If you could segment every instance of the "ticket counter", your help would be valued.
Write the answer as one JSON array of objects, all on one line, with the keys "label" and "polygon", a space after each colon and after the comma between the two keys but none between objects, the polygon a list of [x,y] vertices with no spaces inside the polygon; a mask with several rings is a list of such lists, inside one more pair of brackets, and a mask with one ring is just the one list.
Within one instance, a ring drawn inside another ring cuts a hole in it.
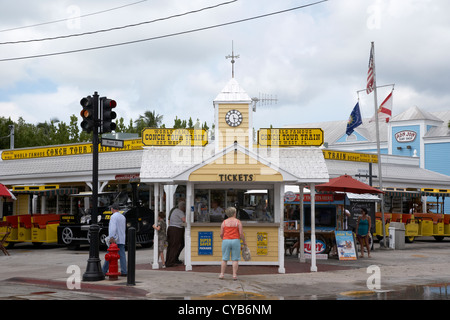
[{"label": "ticket counter", "polygon": [[187,220],[185,238],[185,256],[186,270],[191,270],[193,265],[220,265],[222,260],[222,241],[220,237],[221,223],[226,218],[224,209],[231,206],[237,207],[237,217],[242,223],[247,244],[251,252],[252,257],[250,261],[240,260],[240,265],[268,265],[279,266],[279,272],[284,272],[284,235],[282,231],[282,208],[279,204],[281,197],[280,190],[284,190],[281,183],[269,184],[260,184],[258,189],[249,189],[239,185],[228,185],[224,187],[217,183],[209,188],[201,185],[190,184],[191,188],[187,187],[187,195],[191,194],[189,189],[193,189],[191,197],[187,196],[186,202],[191,211]]},{"label": "ticket counter", "polygon": [[[279,265],[278,251],[279,243],[279,224],[271,223],[256,223],[243,221],[242,224],[247,244],[252,254],[252,260],[247,262],[241,259],[240,264],[244,265],[248,264],[255,265]],[[204,265],[211,264],[218,265],[222,260],[222,252],[221,248],[222,240],[220,237],[220,223],[204,223],[200,222],[191,224],[191,230],[190,234],[191,240],[190,244],[191,258],[191,265],[199,264]]]}]

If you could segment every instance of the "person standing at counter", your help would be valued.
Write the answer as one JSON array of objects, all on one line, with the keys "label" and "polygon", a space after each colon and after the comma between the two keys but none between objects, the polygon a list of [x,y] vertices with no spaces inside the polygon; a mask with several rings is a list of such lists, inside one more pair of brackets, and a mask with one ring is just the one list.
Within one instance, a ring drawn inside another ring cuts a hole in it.
[{"label": "person standing at counter", "polygon": [[221,216],[223,220],[224,217],[225,219],[225,211],[220,207],[218,202],[217,200],[213,200],[211,203],[211,215],[217,216]]},{"label": "person standing at counter", "polygon": [[177,209],[173,210],[169,218],[169,226],[167,230],[167,240],[168,244],[166,256],[166,267],[172,267],[176,265],[181,263],[179,256],[185,245],[184,240],[184,231],[183,223],[186,223],[185,210],[186,206],[184,201],[179,201]]},{"label": "person standing at counter", "polygon": [[244,245],[246,245],[245,237],[243,233],[242,222],[236,218],[236,207],[230,207],[225,210],[225,214],[229,218],[222,222],[221,229],[220,237],[222,238],[222,255],[221,272],[218,279],[224,279],[224,275],[226,270],[227,264],[231,255],[232,264],[233,280],[237,280],[238,263],[240,259],[241,246],[240,245],[240,239],[244,240],[243,241]]}]

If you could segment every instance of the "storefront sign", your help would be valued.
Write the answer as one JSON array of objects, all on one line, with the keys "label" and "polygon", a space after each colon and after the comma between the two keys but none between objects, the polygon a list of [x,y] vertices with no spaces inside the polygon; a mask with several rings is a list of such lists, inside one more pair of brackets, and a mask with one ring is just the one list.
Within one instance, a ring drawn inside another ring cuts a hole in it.
[{"label": "storefront sign", "polygon": [[134,173],[136,174],[121,174],[115,175],[115,180],[120,181],[131,180],[135,180],[140,178],[140,174],[138,173]]},{"label": "storefront sign", "polygon": [[257,232],[257,255],[267,255],[268,251],[268,236],[267,232]]},{"label": "storefront sign", "polygon": [[[53,157],[68,156],[92,153],[93,149],[92,143],[82,143],[78,144],[65,145],[37,148],[16,149],[12,150],[3,151],[1,156],[2,160],[14,160],[25,159],[40,158]],[[99,153],[136,150],[141,150],[143,146],[142,142],[138,139],[134,139],[132,140],[124,140],[124,145],[122,149],[120,149],[113,147],[107,147],[99,145]]]},{"label": "storefront sign", "polygon": [[324,137],[323,130],[319,128],[290,128],[286,129],[260,129],[258,132],[258,144],[261,146],[283,147],[298,146],[321,146],[324,141]]},{"label": "storefront sign", "polygon": [[378,163],[378,156],[375,154],[368,154],[351,152],[347,152],[328,150],[323,150],[324,159],[331,160],[352,161],[359,162]]},{"label": "storefront sign", "polygon": [[147,128],[142,131],[142,143],[146,146],[205,146],[208,142],[207,131],[200,129],[189,129],[157,128]]},{"label": "storefront sign", "polygon": [[[285,193],[285,202],[290,203],[299,203],[300,201],[300,194],[295,194],[289,191]],[[318,202],[330,202],[334,201],[334,199],[333,194],[316,194],[315,197],[315,201]],[[311,195],[309,194],[304,194],[303,197],[303,201],[306,202],[310,202],[311,200]]]},{"label": "storefront sign", "polygon": [[213,255],[213,232],[198,232],[198,255]]},{"label": "storefront sign", "polygon": [[403,143],[410,142],[414,141],[417,135],[418,134],[414,131],[410,130],[405,130],[398,132],[395,134],[395,138],[397,142]]},{"label": "storefront sign", "polygon": [[356,255],[356,251],[354,241],[353,235],[351,231],[335,231],[335,235],[339,260],[355,260],[357,259]]},{"label": "storefront sign", "polygon": [[[316,239],[316,254],[320,254],[326,251],[326,243],[319,239]],[[304,247],[304,252],[307,254],[311,254],[312,252],[311,239],[307,239],[309,240],[305,240]]]}]

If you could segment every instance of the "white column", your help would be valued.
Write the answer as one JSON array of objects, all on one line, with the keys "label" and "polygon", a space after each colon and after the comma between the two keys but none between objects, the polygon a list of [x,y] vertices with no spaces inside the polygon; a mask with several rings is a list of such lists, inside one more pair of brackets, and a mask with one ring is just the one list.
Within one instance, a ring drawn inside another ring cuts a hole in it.
[{"label": "white column", "polygon": [[185,240],[185,246],[184,250],[185,258],[185,271],[192,271],[191,250],[191,219],[193,219],[191,209],[192,204],[193,206],[193,185],[191,182],[187,182],[186,191],[186,213],[185,211],[186,217]]},{"label": "white column", "polygon": [[310,187],[311,201],[310,199],[311,207],[311,267],[310,271],[313,272],[317,272],[316,259],[316,245],[315,224],[315,185],[313,182],[311,185],[310,183]]},{"label": "white column", "polygon": [[300,234],[299,241],[299,247],[298,251],[299,261],[303,263],[306,261],[306,260],[304,252],[304,185],[300,184],[299,186],[300,208],[300,225],[299,229]]},{"label": "white column", "polygon": [[164,194],[164,186],[162,185],[160,185],[159,198],[160,196],[159,201],[159,206],[158,213],[162,211],[163,211],[163,206],[164,202],[163,204]]},{"label": "white column", "polygon": [[279,267],[278,272],[285,274],[284,260],[284,256],[285,252],[284,247],[284,195],[285,183],[278,184],[278,182],[275,186],[274,195],[274,204],[275,223],[278,217],[279,221],[278,244],[278,253]]},{"label": "white column", "polygon": [[[152,269],[159,269],[159,265],[158,260],[159,260],[158,249],[158,232],[156,229],[154,233],[153,255],[153,260]],[[159,198],[159,189],[160,191],[159,183],[154,183],[154,222],[156,225],[158,220]]]}]

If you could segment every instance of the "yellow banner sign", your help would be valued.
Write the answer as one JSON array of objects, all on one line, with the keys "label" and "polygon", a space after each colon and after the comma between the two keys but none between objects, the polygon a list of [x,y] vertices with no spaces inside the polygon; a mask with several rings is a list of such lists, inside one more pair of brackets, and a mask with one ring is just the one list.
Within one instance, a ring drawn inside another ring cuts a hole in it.
[{"label": "yellow banner sign", "polygon": [[184,129],[162,128],[147,128],[142,131],[142,141],[143,145],[148,146],[205,146],[208,142],[207,131],[200,129]]},{"label": "yellow banner sign", "polygon": [[302,146],[321,146],[324,141],[324,137],[323,130],[319,128],[284,128],[282,129],[260,129],[258,132],[258,144],[261,146],[274,146],[279,147]]},{"label": "yellow banner sign", "polygon": [[[20,149],[16,149],[3,151],[1,156],[2,160],[9,160],[28,159],[37,158],[54,157],[87,154],[92,153],[93,148],[92,143],[79,143],[81,144],[61,145],[52,146]],[[99,144],[99,153],[108,152],[126,151],[142,149],[143,145],[140,139],[135,139],[131,140],[124,140],[124,148],[104,147]]]},{"label": "yellow banner sign", "polygon": [[375,154],[370,154],[351,152],[347,152],[328,150],[323,150],[324,159],[333,160],[350,161],[359,162],[378,163],[378,156]]}]

